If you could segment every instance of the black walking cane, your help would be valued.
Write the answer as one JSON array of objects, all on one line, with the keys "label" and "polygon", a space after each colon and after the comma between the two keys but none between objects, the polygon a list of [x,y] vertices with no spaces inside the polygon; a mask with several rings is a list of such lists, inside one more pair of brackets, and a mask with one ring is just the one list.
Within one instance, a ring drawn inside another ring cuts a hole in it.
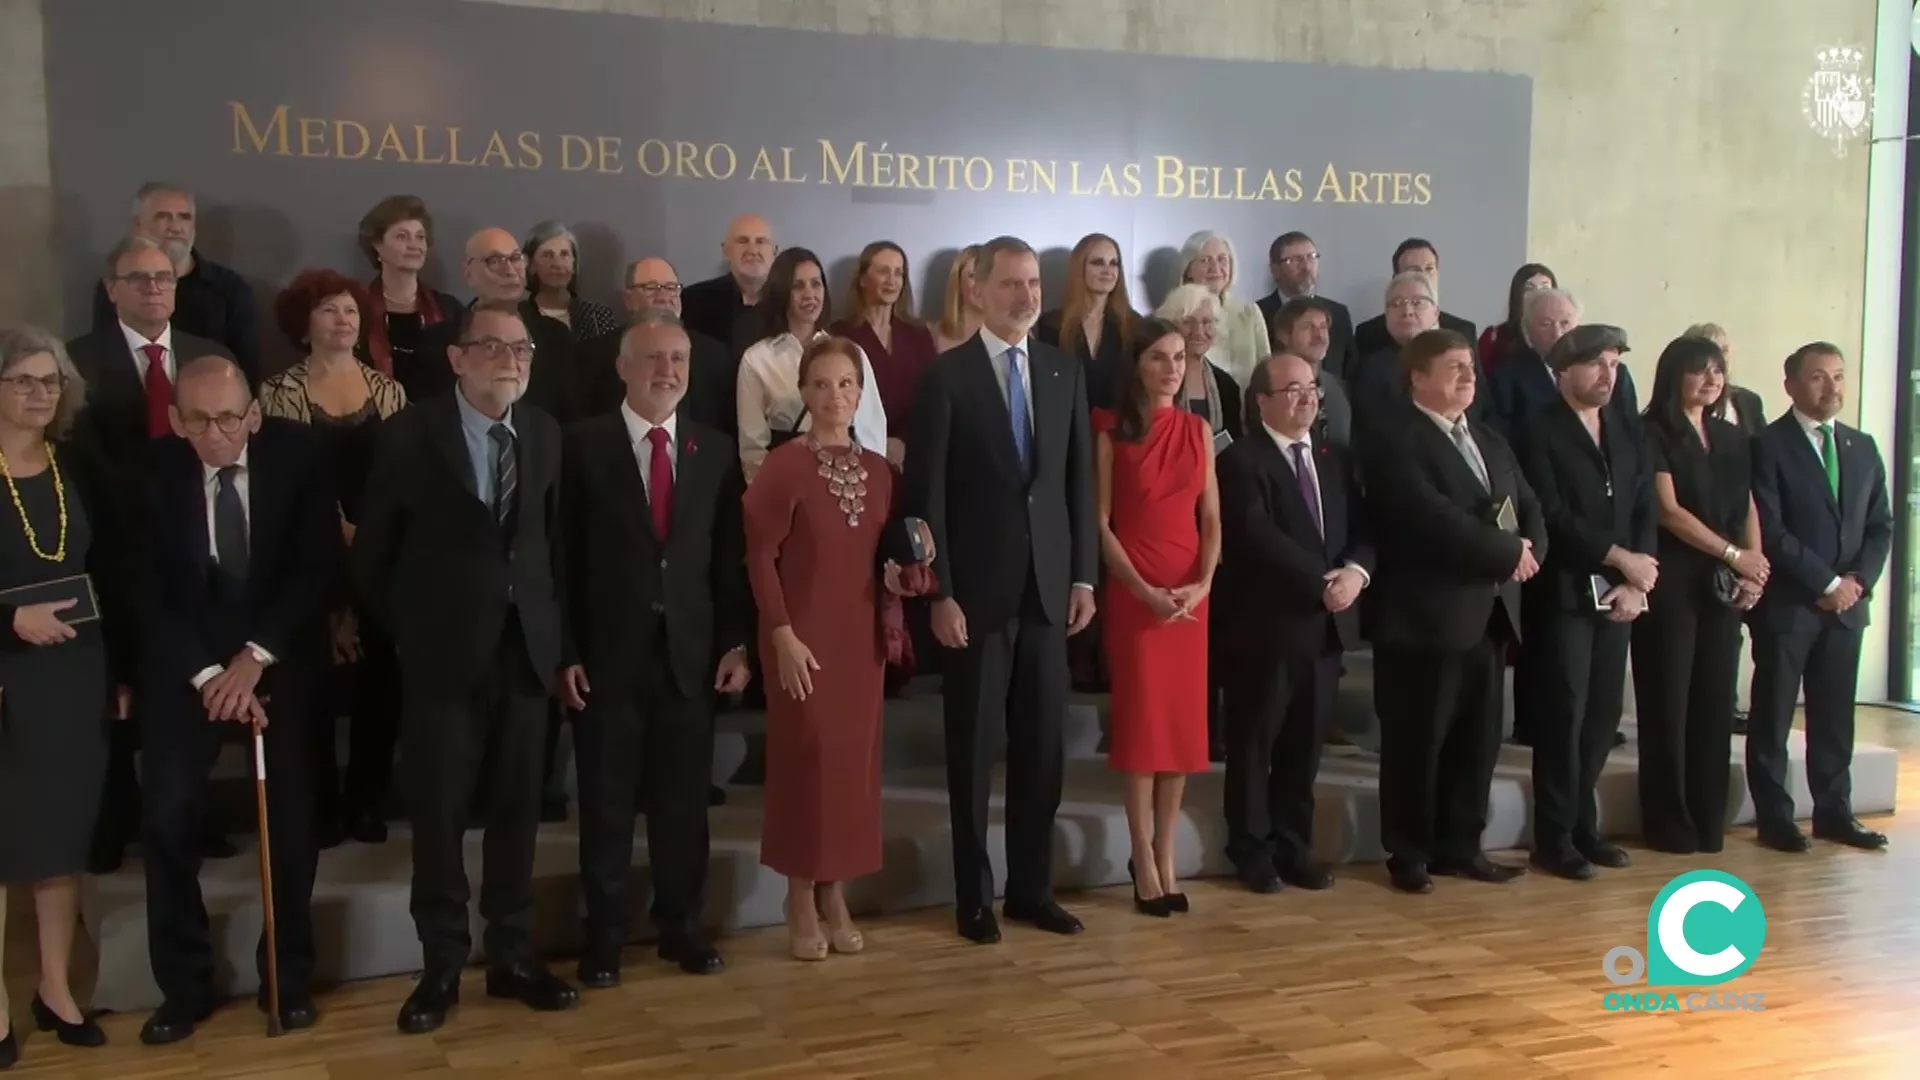
[{"label": "black walking cane", "polygon": [[267,1033],[269,1037],[278,1037],[284,1033],[281,1016],[277,948],[277,934],[274,910],[268,806],[266,789],[267,775],[264,748],[264,730],[266,719],[263,711],[250,721],[254,765],[260,886],[267,960],[266,985],[268,1010]]}]

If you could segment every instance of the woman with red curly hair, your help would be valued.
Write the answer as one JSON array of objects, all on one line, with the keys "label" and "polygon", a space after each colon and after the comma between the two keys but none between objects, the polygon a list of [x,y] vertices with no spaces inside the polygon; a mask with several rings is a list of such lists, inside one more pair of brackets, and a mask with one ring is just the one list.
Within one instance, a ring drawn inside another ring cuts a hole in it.
[{"label": "woman with red curly hair", "polygon": [[[305,358],[263,384],[260,395],[263,413],[310,425],[324,448],[339,497],[339,512],[344,538],[351,545],[378,424],[406,406],[406,395],[398,382],[355,357],[369,298],[360,283],[328,268],[301,271],[274,303],[277,325],[290,341],[307,352]],[[331,839],[337,826],[357,840],[376,844],[387,838],[383,806],[390,779],[397,731],[398,672],[391,644],[381,639],[374,624],[345,607],[334,618],[334,663],[353,666],[349,762],[342,796],[331,725],[318,725],[320,742],[315,748],[318,817],[324,838]]]}]

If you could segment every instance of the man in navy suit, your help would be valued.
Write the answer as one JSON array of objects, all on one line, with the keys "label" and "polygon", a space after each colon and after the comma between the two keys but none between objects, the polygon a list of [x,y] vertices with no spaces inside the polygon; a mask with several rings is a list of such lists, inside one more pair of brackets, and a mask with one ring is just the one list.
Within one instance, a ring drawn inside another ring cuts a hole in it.
[{"label": "man in navy suit", "polygon": [[1819,341],[1796,350],[1785,362],[1785,387],[1795,406],[1754,440],[1753,489],[1772,578],[1752,617],[1754,667],[1746,755],[1761,844],[1778,850],[1801,853],[1812,846],[1795,824],[1793,802],[1786,785],[1786,741],[1799,691],[1805,690],[1807,760],[1814,837],[1869,850],[1886,846],[1886,836],[1863,827],[1852,815],[1850,773],[1854,729],[1854,698],[1863,632],[1869,620],[1867,602],[1886,565],[1892,544],[1892,518],[1882,458],[1871,436],[1833,420],[1843,403],[1844,359],[1837,346]]}]

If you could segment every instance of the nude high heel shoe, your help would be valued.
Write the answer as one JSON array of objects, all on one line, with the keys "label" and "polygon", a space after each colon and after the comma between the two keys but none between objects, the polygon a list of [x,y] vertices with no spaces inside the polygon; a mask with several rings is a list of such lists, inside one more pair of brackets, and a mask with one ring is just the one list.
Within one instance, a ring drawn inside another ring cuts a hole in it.
[{"label": "nude high heel shoe", "polygon": [[783,905],[789,930],[791,955],[796,960],[812,962],[825,960],[829,952],[829,942],[826,937],[817,933],[812,935],[802,935],[795,926],[790,905]]}]

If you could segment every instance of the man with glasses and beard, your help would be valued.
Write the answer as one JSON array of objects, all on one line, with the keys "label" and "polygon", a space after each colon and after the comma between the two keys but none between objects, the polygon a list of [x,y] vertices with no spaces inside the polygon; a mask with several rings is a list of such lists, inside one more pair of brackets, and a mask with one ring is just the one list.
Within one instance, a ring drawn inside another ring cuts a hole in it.
[{"label": "man with glasses and beard", "polygon": [[1330,370],[1337,376],[1343,376],[1353,357],[1354,334],[1350,311],[1343,303],[1317,295],[1320,255],[1312,238],[1303,232],[1286,232],[1274,240],[1269,250],[1269,271],[1276,288],[1257,303],[1270,332],[1273,351],[1301,353],[1276,331],[1276,321],[1282,310],[1298,301],[1314,301],[1327,320],[1326,341],[1319,355],[1306,357],[1323,371]]},{"label": "man with glasses and beard", "polygon": [[[584,400],[571,331],[562,323],[541,314],[526,290],[527,259],[514,235],[502,228],[485,228],[475,233],[466,244],[462,276],[475,295],[469,309],[514,313],[527,331],[532,353],[524,400],[565,424],[581,416]],[[460,320],[450,318],[423,331],[415,362],[397,366],[393,374],[400,381],[410,401],[417,403],[446,394],[456,380],[444,360],[459,339]]]},{"label": "man with glasses and beard", "polygon": [[397,1019],[403,1033],[425,1033],[439,1028],[459,997],[460,974],[471,952],[463,836],[476,789],[487,793],[480,908],[486,924],[487,993],[548,1011],[570,1008],[579,1000],[576,989],[549,973],[531,948],[532,873],[539,820],[546,710],[567,657],[560,577],[561,428],[551,415],[523,401],[535,358],[527,326],[514,312],[479,307],[461,314],[456,341],[445,352],[457,378],[453,391],[414,405],[387,421],[370,475],[351,559],[360,594],[396,644],[402,672],[402,773],[413,837],[412,908],[426,969]]},{"label": "man with glasses and beard", "polygon": [[[180,185],[154,181],[140,187],[134,199],[130,235],[150,240],[165,251],[178,281],[173,322],[177,330],[219,343],[233,354],[252,386],[262,378],[257,307],[252,289],[238,273],[208,259],[196,250],[197,208],[194,193]],[[93,326],[98,330],[112,330],[119,320],[117,303],[106,282],[94,294]]]}]

